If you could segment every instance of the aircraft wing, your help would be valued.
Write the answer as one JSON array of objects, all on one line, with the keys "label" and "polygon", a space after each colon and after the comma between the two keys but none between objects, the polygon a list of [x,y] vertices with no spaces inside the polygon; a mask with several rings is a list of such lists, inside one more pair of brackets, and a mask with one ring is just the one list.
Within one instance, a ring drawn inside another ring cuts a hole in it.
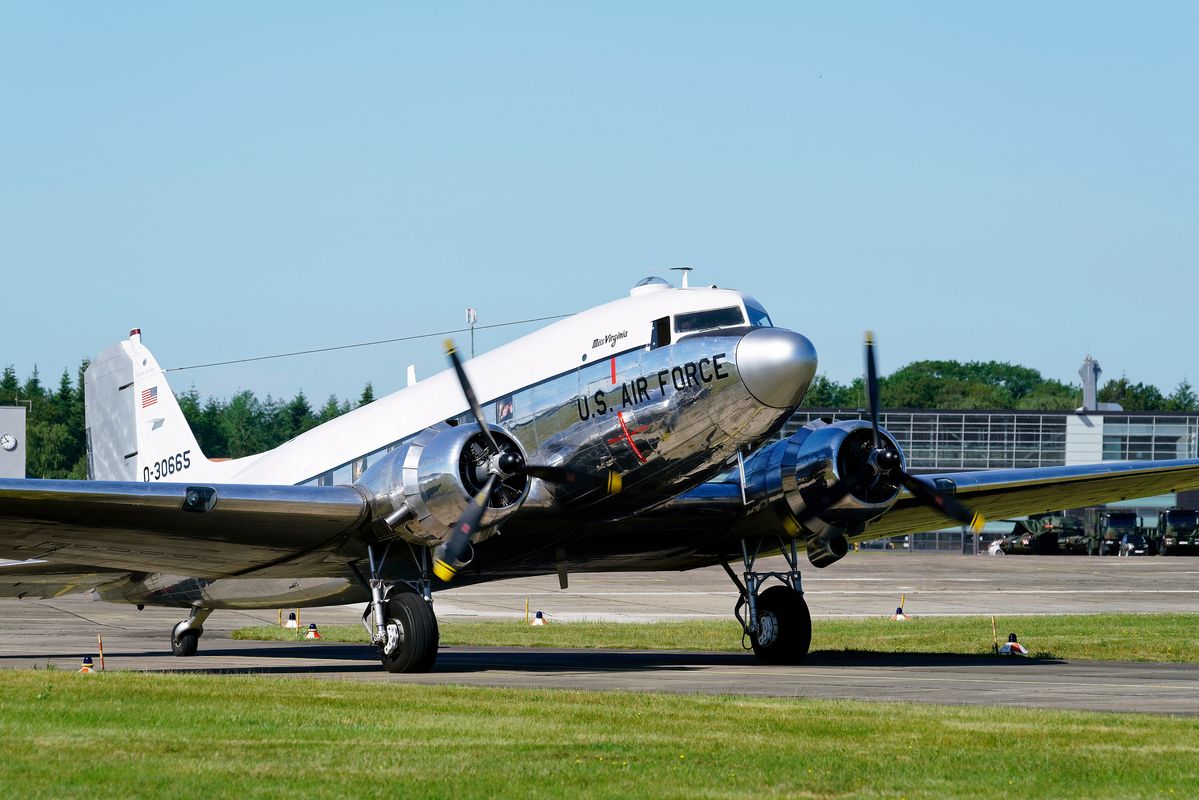
[{"label": "aircraft wing", "polygon": [[[944,491],[951,481],[954,495],[972,509],[990,519],[1062,510],[1199,488],[1199,459],[1111,462],[1091,465],[959,472],[920,476],[922,480]],[[851,538],[857,541],[945,528],[953,523],[926,506],[919,504],[905,489],[893,508],[869,525],[864,533]]]},{"label": "aircraft wing", "polygon": [[58,564],[41,561],[0,563],[0,597],[33,598],[50,598],[94,588],[129,575],[128,571],[64,564]]},{"label": "aircraft wing", "polygon": [[184,510],[187,484],[40,480],[0,480],[0,558],[18,560],[45,559],[58,563],[122,571],[156,572],[206,578],[228,577],[285,566],[288,575],[303,575],[307,564],[322,563],[334,548],[368,519],[368,504],[362,493],[351,487],[212,485],[215,495],[207,510]]}]

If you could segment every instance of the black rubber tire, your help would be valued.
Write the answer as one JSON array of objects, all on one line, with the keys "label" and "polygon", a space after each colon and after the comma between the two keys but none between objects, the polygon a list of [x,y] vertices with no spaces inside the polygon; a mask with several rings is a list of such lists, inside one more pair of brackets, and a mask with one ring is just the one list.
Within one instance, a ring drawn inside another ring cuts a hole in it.
[{"label": "black rubber tire", "polygon": [[756,603],[761,632],[751,638],[753,649],[760,662],[771,664],[798,664],[805,658],[809,650],[812,630],[810,613],[802,595],[786,586],[776,585],[759,594]]},{"label": "black rubber tire", "polygon": [[195,656],[198,650],[198,641],[200,636],[199,632],[191,631],[182,633],[178,638],[172,637],[171,647],[173,655],[179,657],[188,657]]},{"label": "black rubber tire", "polygon": [[392,596],[388,602],[388,623],[397,622],[402,632],[402,640],[395,652],[389,655],[380,651],[380,657],[384,668],[390,673],[417,673],[430,672],[438,655],[439,632],[435,615],[430,604],[417,594],[405,591]]}]

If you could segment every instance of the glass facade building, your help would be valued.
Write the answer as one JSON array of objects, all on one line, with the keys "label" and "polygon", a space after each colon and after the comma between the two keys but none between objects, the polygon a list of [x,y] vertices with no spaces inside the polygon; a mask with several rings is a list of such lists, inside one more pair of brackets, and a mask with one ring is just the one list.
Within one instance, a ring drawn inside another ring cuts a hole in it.
[{"label": "glass facade building", "polygon": [[[933,471],[1064,466],[1110,460],[1149,460],[1199,457],[1199,415],[1184,413],[1093,412],[1087,415],[1073,412],[1013,411],[900,410],[883,412],[880,422],[899,442],[913,471]],[[866,412],[860,409],[813,409],[799,409],[782,431],[784,438],[813,419],[838,420],[868,419]]]}]

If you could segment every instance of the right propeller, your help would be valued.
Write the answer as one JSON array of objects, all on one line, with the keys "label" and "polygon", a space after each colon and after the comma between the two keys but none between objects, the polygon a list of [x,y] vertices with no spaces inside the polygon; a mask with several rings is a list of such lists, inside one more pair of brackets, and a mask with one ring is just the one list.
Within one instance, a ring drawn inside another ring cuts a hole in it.
[{"label": "right propeller", "polygon": [[841,478],[801,511],[796,519],[801,524],[823,513],[848,495],[884,477],[896,479],[919,501],[976,531],[981,529],[985,519],[951,495],[939,491],[904,470],[899,453],[879,433],[879,390],[874,351],[873,332],[866,331],[864,343],[867,397],[872,431],[872,449],[860,468],[851,474]]}]

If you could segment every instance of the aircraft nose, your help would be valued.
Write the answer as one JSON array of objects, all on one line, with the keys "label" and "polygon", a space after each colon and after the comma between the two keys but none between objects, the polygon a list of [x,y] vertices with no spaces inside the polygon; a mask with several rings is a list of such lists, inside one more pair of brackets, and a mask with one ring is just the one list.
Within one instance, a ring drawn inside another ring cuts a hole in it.
[{"label": "aircraft nose", "polygon": [[753,397],[765,405],[774,408],[788,408],[797,405],[806,392],[816,372],[818,361],[814,346],[808,338],[800,334],[781,328],[764,327],[755,329],[744,335],[737,344],[736,359],[741,380]]}]

